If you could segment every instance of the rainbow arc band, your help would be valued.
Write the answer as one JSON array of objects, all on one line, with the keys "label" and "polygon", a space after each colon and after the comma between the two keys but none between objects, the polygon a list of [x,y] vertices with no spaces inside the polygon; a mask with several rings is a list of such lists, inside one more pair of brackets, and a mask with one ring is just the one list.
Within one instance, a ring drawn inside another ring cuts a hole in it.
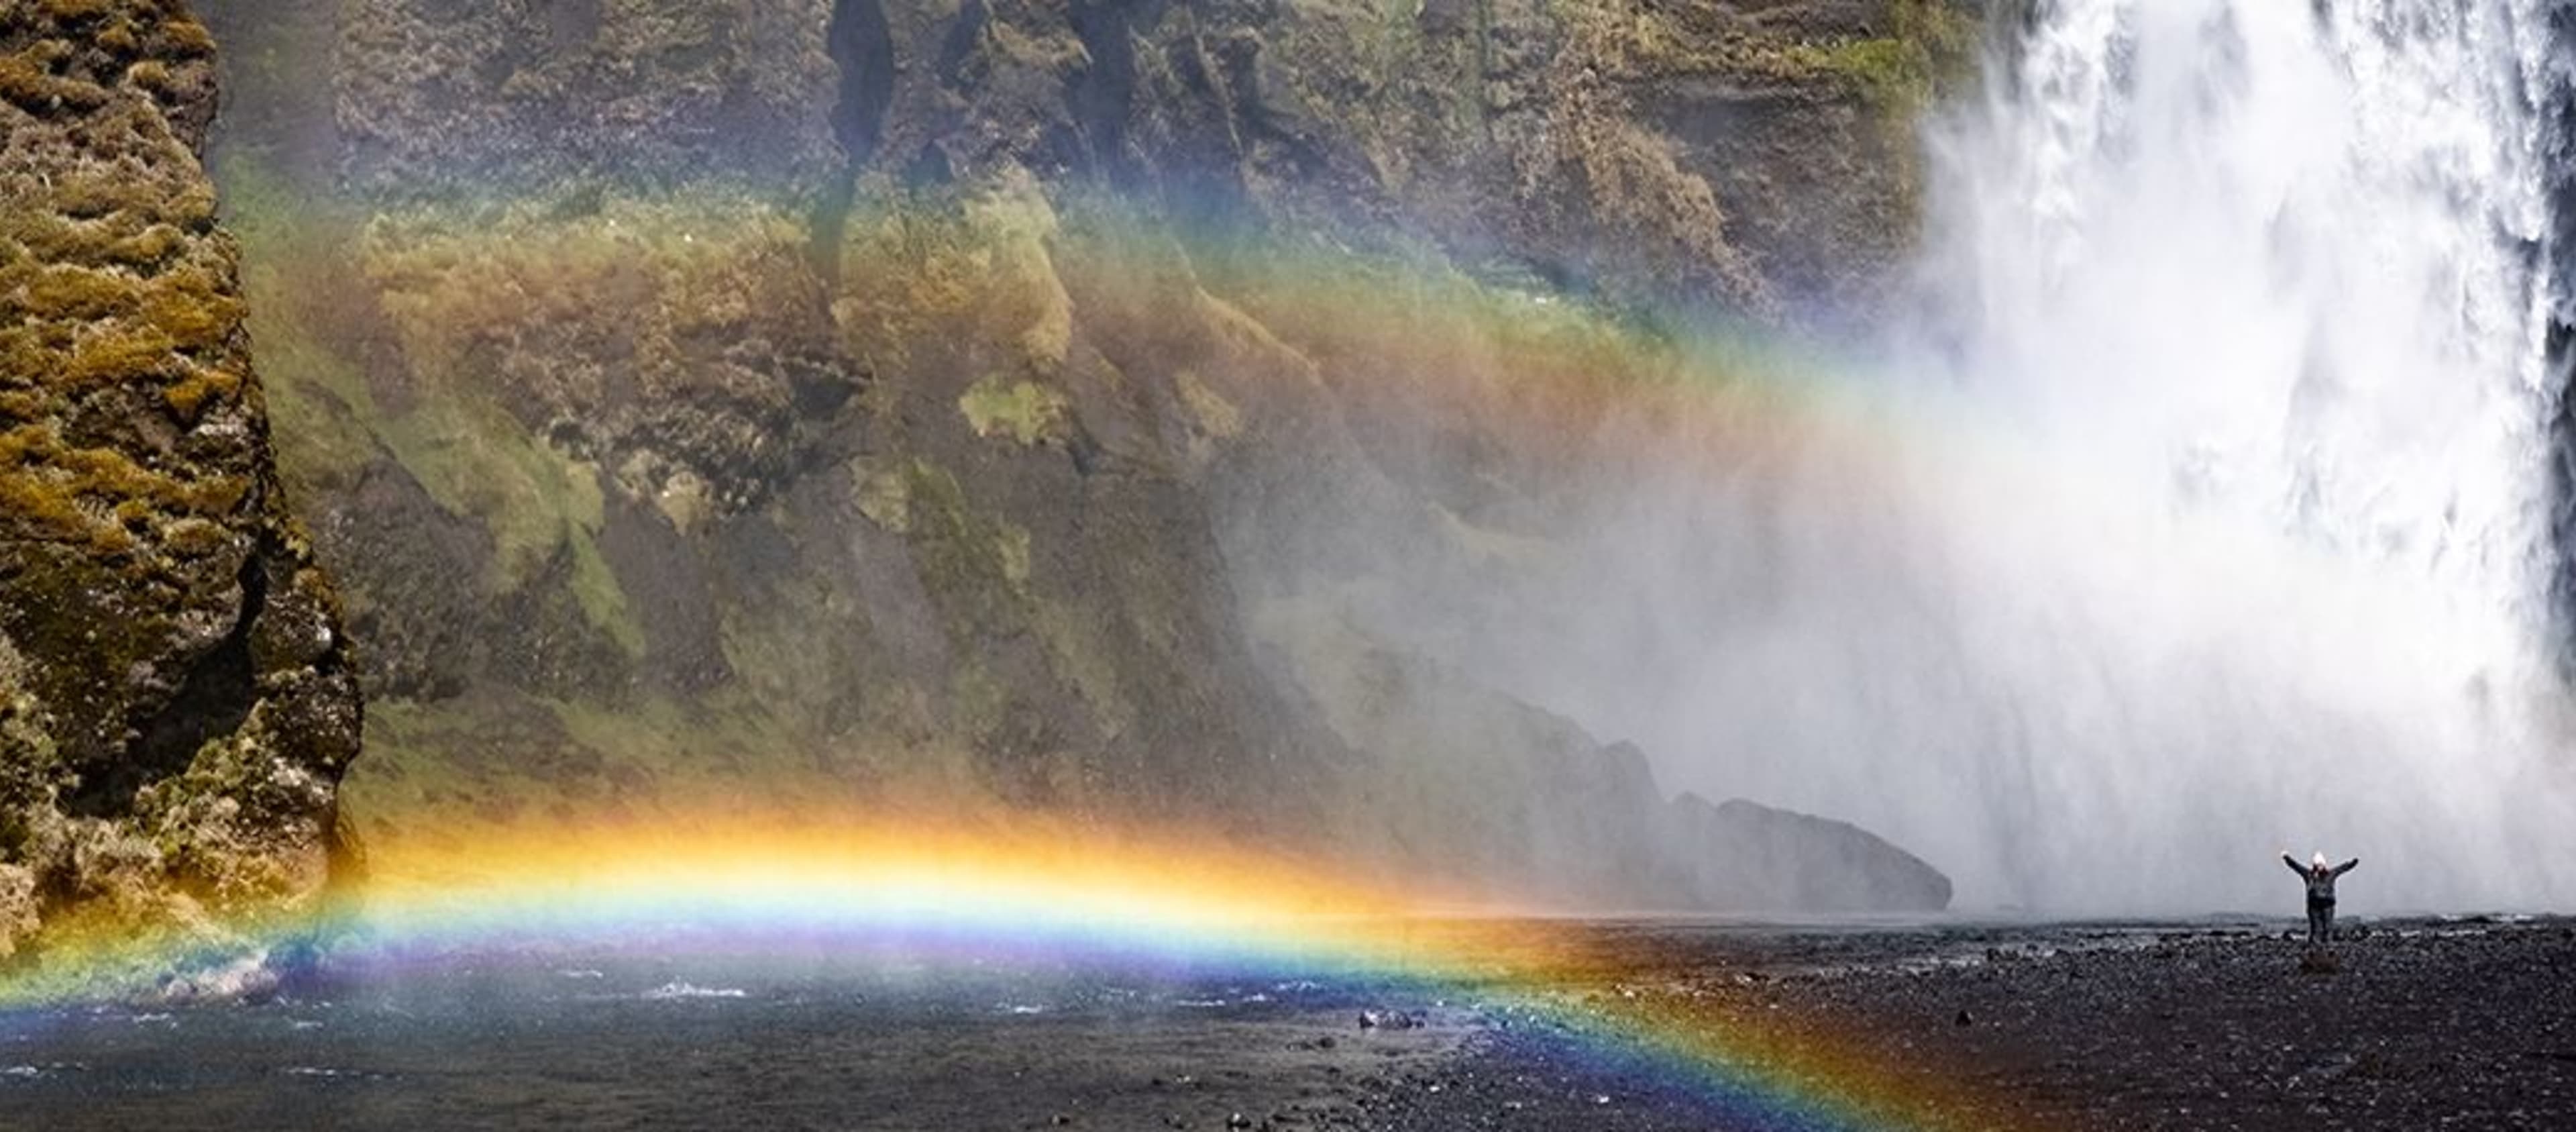
[{"label": "rainbow arc band", "polygon": [[[1712,1008],[1684,987],[1643,994],[1620,983],[1618,964],[1558,920],[1466,912],[1436,897],[1403,899],[1286,859],[1260,856],[1219,842],[1117,841],[1095,831],[996,832],[742,823],[722,828],[594,827],[550,834],[476,839],[462,848],[388,853],[372,861],[368,880],[329,911],[270,932],[272,947],[296,937],[319,939],[334,961],[392,968],[537,947],[710,948],[733,954],[895,944],[986,960],[1095,961],[1177,972],[1231,971],[1321,979],[1344,977],[1424,989],[1560,1037],[1575,1056],[1637,1069],[1708,1100],[1733,1129],[1998,1128],[1994,1105],[1944,1084],[1944,1074],[1876,1062],[1821,1022]],[[0,1011],[36,1012],[149,993],[153,974],[224,964],[242,951],[102,938],[56,949],[0,982]]]}]

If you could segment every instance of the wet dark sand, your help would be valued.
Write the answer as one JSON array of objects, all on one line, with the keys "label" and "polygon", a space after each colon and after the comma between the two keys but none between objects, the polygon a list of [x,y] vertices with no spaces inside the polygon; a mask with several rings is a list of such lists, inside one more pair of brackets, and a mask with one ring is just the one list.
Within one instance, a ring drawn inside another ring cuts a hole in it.
[{"label": "wet dark sand", "polygon": [[[1690,1079],[1576,1038],[1496,985],[1430,989],[1344,978],[979,964],[959,969],[854,956],[615,958],[554,955],[347,977],[258,1005],[59,1011],[0,1020],[0,1127],[168,1128],[719,1127],[917,1129],[1051,1128],[1692,1129],[1738,1126],[1744,1111],[1706,1097]],[[1547,1000],[1629,1020],[1754,1029],[1814,1045],[1891,1075],[1893,1092],[1951,1127],[2576,1129],[2576,922],[2407,922],[2368,924],[2337,948],[2338,971],[2308,974],[2282,923],[1793,929],[1660,923],[1558,924]]]},{"label": "wet dark sand", "polygon": [[2153,931],[2095,930],[2001,934],[1971,961],[1919,970],[1822,973],[1789,981],[1777,991],[1793,1007],[1868,1020],[1866,1032],[1894,1059],[1930,1052],[1972,1066],[1981,1086],[2015,1113],[2070,1127],[2302,1129],[2576,1129],[2576,922],[2550,920],[2520,923],[2409,921],[2365,925],[2333,948],[2334,971],[2308,971],[2286,925]]},{"label": "wet dark sand", "polygon": [[1593,929],[1635,993],[1680,1002],[1702,1017],[1786,1016],[1809,1033],[1920,1077],[1918,1095],[1951,1094],[1942,1111],[1963,1126],[2262,1129],[2576,1129],[2576,920],[2349,922],[2328,970],[2311,969],[2287,922],[1967,928],[1708,940],[1684,928]]}]

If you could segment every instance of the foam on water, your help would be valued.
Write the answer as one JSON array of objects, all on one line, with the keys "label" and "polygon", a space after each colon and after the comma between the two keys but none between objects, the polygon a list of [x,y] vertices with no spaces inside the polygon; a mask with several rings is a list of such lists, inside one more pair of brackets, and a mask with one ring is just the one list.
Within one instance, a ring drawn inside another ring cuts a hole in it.
[{"label": "foam on water", "polygon": [[705,987],[681,981],[672,981],[642,992],[640,998],[651,1001],[696,1000],[701,999],[742,999],[748,997],[746,989],[729,987]]}]

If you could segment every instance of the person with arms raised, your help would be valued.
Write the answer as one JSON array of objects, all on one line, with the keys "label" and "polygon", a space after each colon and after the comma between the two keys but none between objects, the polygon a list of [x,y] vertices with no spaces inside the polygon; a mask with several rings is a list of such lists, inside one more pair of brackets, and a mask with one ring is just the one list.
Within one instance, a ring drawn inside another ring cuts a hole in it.
[{"label": "person with arms raised", "polygon": [[2322,850],[2313,854],[2311,862],[2304,867],[2285,849],[2281,855],[2284,862],[2291,870],[2301,875],[2307,887],[2306,905],[2309,930],[2308,943],[2321,946],[2331,942],[2336,901],[2335,885],[2338,878],[2358,865],[2358,857],[2330,867]]}]

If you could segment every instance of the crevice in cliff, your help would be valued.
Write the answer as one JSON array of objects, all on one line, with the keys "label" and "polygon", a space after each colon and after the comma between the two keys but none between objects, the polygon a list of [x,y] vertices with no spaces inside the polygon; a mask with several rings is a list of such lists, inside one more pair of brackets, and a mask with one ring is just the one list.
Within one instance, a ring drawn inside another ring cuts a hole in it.
[{"label": "crevice in cliff", "polygon": [[251,641],[253,630],[266,606],[268,580],[264,557],[255,553],[246,559],[238,580],[242,596],[236,620],[223,639],[196,662],[170,700],[135,729],[136,737],[120,758],[94,773],[86,773],[64,802],[64,811],[80,817],[113,818],[128,815],[141,788],[184,772],[204,744],[240,729],[258,697]]},{"label": "crevice in cliff", "polygon": [[965,66],[973,56],[989,18],[989,9],[984,0],[965,0],[943,36],[937,62],[937,71],[941,84],[950,89],[961,89],[966,83]]},{"label": "crevice in cliff", "polygon": [[845,167],[825,189],[813,219],[812,246],[818,272],[828,287],[838,276],[839,242],[855,198],[857,177],[876,155],[893,98],[895,70],[893,37],[882,0],[836,0],[827,29],[827,49],[841,73],[837,99],[831,118],[834,132],[845,154]]},{"label": "crevice in cliff", "polygon": [[1090,60],[1073,81],[1067,97],[1082,150],[1096,172],[1117,188],[1130,188],[1136,173],[1125,151],[1126,129],[1136,83],[1136,60],[1131,28],[1140,17],[1150,21],[1159,3],[1138,4],[1130,0],[1092,0],[1072,4],[1069,15],[1072,27]]},{"label": "crevice in cliff", "polygon": [[841,73],[838,100],[833,117],[834,130],[853,170],[864,167],[882,140],[882,131],[892,101],[895,63],[892,36],[882,0],[836,0],[828,31],[828,48]]}]

